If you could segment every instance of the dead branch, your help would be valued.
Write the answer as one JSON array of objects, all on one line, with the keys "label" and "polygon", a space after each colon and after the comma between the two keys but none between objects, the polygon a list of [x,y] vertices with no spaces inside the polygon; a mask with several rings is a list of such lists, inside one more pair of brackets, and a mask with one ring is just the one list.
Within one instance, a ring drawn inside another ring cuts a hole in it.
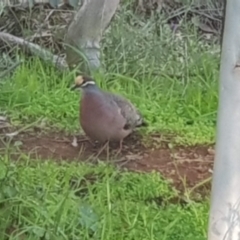
[{"label": "dead branch", "polygon": [[21,48],[22,50],[27,52],[31,54],[39,57],[45,61],[51,62],[54,65],[59,69],[63,71],[64,70],[68,70],[68,65],[65,60],[65,59],[57,55],[52,54],[51,52],[45,49],[44,49],[38,45],[30,42],[21,38],[15,36],[4,32],[0,32],[0,40],[1,40],[7,44],[9,46],[14,47],[12,46],[17,46]]}]

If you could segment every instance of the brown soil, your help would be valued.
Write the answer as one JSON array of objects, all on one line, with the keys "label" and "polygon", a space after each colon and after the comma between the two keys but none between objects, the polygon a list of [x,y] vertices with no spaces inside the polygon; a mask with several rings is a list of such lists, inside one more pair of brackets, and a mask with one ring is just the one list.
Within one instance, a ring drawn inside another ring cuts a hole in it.
[{"label": "brown soil", "polygon": [[[44,133],[35,131],[14,136],[10,144],[12,147],[12,157],[17,158],[20,153],[25,153],[33,159],[52,159],[56,161],[84,161],[95,162],[99,159],[106,161],[112,162],[119,167],[134,171],[144,172],[157,171],[161,173],[164,177],[171,180],[176,188],[183,191],[193,188],[199,193],[208,192],[210,185],[209,177],[211,177],[211,172],[213,165],[214,149],[210,146],[180,147],[175,147],[169,148],[169,143],[161,141],[161,135],[152,135],[144,140],[136,134],[131,136],[124,141],[122,150],[120,154],[116,155],[119,145],[111,144],[109,148],[105,148],[97,158],[101,146],[94,147],[90,142],[84,140],[85,136],[78,136],[78,147],[72,146],[73,137],[62,133]],[[0,143],[0,154],[6,153],[6,136]]]}]

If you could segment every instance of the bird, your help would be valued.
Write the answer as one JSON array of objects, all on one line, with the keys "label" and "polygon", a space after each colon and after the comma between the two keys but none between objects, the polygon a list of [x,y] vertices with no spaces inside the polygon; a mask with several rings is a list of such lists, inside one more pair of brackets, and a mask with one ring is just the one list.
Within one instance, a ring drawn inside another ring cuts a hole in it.
[{"label": "bird", "polygon": [[132,133],[135,128],[137,128],[148,125],[144,120],[142,115],[138,109],[128,100],[120,95],[102,90],[97,84],[93,77],[80,75],[75,78],[75,82],[71,89],[72,90],[78,90],[82,92],[82,95],[80,101],[80,124],[84,132],[91,140],[96,141],[103,143],[115,142],[119,142],[120,144],[119,152],[121,152],[123,139]]}]

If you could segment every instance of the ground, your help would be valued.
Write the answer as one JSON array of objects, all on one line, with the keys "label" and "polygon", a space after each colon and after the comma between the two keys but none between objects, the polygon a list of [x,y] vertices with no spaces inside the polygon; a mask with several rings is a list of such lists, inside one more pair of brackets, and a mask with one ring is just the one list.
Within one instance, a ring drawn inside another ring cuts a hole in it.
[{"label": "ground", "polygon": [[[214,153],[213,147],[209,145],[204,146],[202,145],[191,147],[182,146],[172,147],[170,143],[163,139],[160,134],[147,135],[147,139],[143,139],[140,134],[134,133],[125,139],[121,153],[117,154],[118,144],[111,144],[109,149],[102,150],[102,146],[93,146],[83,135],[77,137],[78,146],[72,146],[74,136],[61,132],[50,133],[33,130],[25,133],[21,133],[14,137],[10,141],[8,140],[9,146],[17,146],[17,150],[14,150],[13,155],[15,159],[18,154],[26,154],[32,159],[40,159],[44,160],[49,159],[59,162],[64,161],[74,161],[78,162],[82,161],[95,163],[99,160],[105,161],[116,164],[118,167],[125,168],[131,171],[144,172],[156,171],[161,173],[165,178],[171,180],[175,188],[183,192],[188,188],[193,188],[199,192],[206,194],[206,189],[209,190],[209,183],[211,179]],[[4,154],[6,143],[6,140],[4,145],[0,143],[0,148]]]}]

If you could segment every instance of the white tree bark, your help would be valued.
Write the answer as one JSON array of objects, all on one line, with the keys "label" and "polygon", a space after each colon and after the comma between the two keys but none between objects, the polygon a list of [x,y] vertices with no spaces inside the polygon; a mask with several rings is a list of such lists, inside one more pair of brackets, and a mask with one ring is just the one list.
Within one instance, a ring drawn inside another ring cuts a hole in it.
[{"label": "white tree bark", "polygon": [[220,95],[218,117],[217,136],[216,153],[214,167],[211,205],[208,236],[208,240],[240,240],[240,16],[239,12],[240,8],[240,0],[227,0],[225,25],[222,49],[222,53],[220,73]]},{"label": "white tree bark", "polygon": [[83,63],[83,59],[88,61],[88,66],[85,64],[80,67],[83,72],[89,72],[89,70],[97,70],[100,66],[100,42],[104,31],[109,24],[113,16],[117,9],[120,0],[85,0],[82,6],[75,16],[73,20],[69,26],[65,37],[67,61],[69,66],[71,68]]}]

